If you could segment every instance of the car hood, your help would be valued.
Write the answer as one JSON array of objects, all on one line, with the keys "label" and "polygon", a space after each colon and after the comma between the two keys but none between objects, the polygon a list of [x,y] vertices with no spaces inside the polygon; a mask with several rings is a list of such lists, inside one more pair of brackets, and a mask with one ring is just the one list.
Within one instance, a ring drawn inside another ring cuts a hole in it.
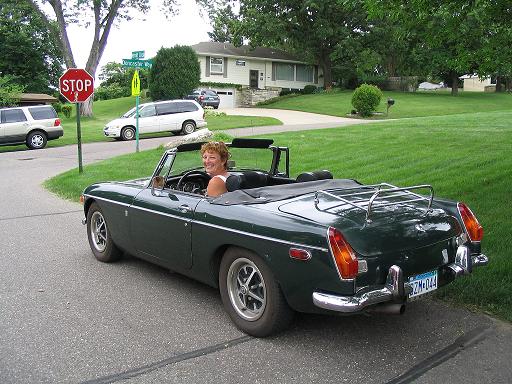
[{"label": "car hood", "polygon": [[391,206],[373,212],[370,223],[366,221],[366,211],[352,207],[341,207],[333,212],[319,209],[313,196],[279,205],[279,211],[313,221],[326,226],[331,226],[340,230],[353,249],[360,255],[370,257],[385,253],[399,252],[427,246],[452,238],[460,234],[462,230],[457,220],[442,209],[434,205],[432,210],[428,213],[424,204],[414,204]]},{"label": "car hood", "polygon": [[113,127],[125,124],[126,122],[129,118],[117,118],[111,121],[106,124],[107,127]]}]

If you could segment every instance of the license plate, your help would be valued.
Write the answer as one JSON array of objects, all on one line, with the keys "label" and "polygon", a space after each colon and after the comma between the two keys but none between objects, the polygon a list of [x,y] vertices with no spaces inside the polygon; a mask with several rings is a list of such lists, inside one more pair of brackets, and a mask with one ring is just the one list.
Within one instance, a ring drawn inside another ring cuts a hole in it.
[{"label": "license plate", "polygon": [[408,297],[413,298],[424,294],[436,290],[438,286],[438,274],[436,269],[432,271],[426,272],[418,275],[409,277],[409,283],[412,287],[412,291]]}]

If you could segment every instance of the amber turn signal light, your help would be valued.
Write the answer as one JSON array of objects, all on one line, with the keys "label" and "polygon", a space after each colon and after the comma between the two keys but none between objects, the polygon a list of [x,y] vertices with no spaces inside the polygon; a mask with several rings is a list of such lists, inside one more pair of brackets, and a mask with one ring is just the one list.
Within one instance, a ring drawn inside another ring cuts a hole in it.
[{"label": "amber turn signal light", "polygon": [[482,227],[473,213],[464,203],[458,203],[457,206],[465,227],[467,233],[471,241],[481,241],[484,232]]},{"label": "amber turn signal light", "polygon": [[79,202],[81,202],[79,203],[83,205],[85,200],[85,199],[84,195],[80,195]]},{"label": "amber turn signal light", "polygon": [[358,273],[358,261],[354,251],[341,233],[341,232],[332,227],[329,226],[328,233],[329,244],[340,276],[344,279],[352,279],[356,277]]}]

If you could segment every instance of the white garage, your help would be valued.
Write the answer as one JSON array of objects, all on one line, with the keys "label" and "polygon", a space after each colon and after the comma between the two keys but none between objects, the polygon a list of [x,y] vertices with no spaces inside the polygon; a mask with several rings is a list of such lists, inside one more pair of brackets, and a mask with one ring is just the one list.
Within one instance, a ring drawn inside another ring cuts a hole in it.
[{"label": "white garage", "polygon": [[230,108],[235,108],[235,89],[229,88],[217,88],[219,89],[214,89],[217,93],[219,95],[220,101],[220,105],[219,107],[223,109]]}]

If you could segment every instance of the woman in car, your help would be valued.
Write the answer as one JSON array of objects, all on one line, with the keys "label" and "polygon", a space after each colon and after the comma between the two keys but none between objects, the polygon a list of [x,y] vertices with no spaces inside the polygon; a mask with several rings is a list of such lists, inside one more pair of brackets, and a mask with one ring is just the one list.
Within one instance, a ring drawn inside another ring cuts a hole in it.
[{"label": "woman in car", "polygon": [[229,175],[227,171],[227,162],[230,156],[227,146],[222,142],[209,142],[204,144],[201,148],[202,161],[206,172],[211,176],[211,178],[207,187],[207,196],[212,197],[218,196],[228,191],[227,190],[225,184],[226,180]]}]

